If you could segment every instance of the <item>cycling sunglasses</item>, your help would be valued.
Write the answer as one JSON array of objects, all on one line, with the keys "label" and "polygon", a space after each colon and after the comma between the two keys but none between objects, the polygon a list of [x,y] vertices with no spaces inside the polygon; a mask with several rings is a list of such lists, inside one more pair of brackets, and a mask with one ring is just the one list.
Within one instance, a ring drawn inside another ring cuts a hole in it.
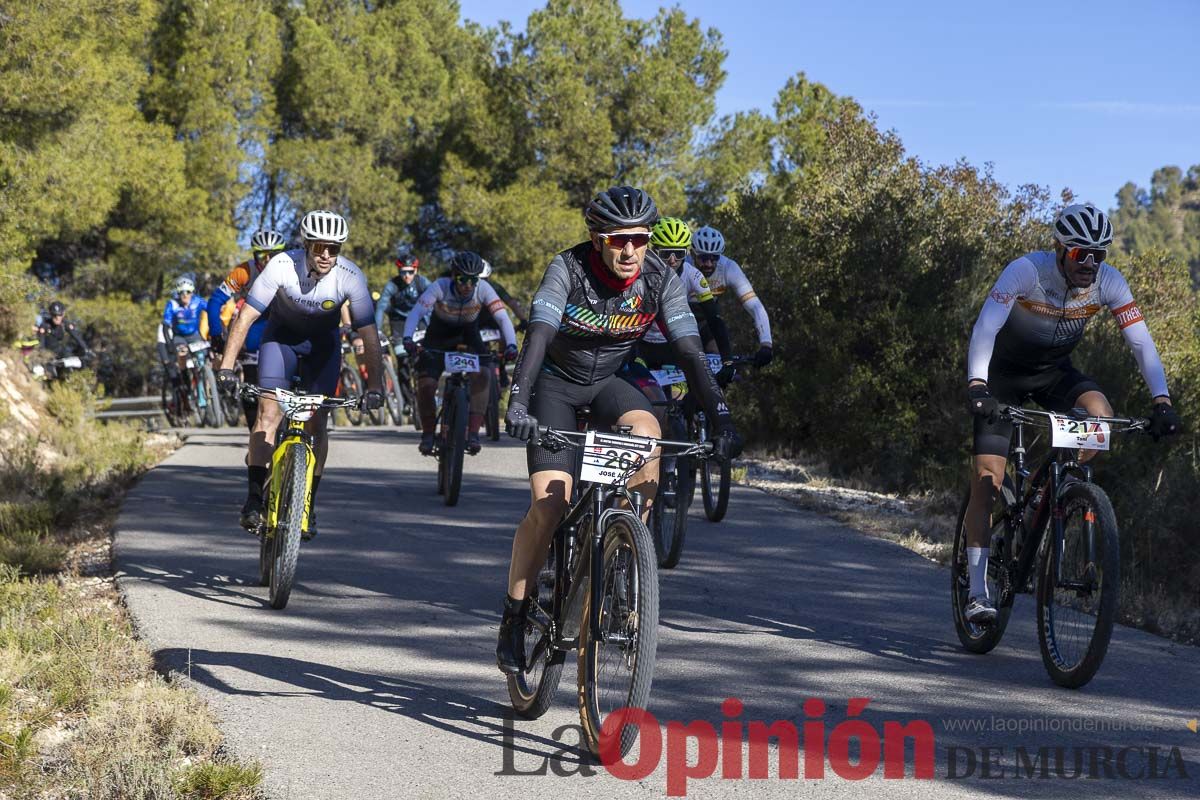
[{"label": "cycling sunglasses", "polygon": [[417,270],[413,269],[398,269],[398,274],[403,277],[415,276]]},{"label": "cycling sunglasses", "polygon": [[456,282],[463,285],[474,285],[478,283],[480,279],[479,276],[472,276],[460,274],[454,277]]},{"label": "cycling sunglasses", "polygon": [[669,248],[667,249],[658,249],[657,252],[661,258],[665,259],[674,258],[682,261],[686,256],[688,250],[681,248]]},{"label": "cycling sunglasses", "polygon": [[330,255],[335,256],[339,254],[342,247],[340,243],[317,241],[311,241],[306,243],[306,248],[315,253],[319,254],[327,250]]},{"label": "cycling sunglasses", "polygon": [[1107,253],[1106,249],[1101,249],[1077,247],[1072,247],[1067,252],[1068,258],[1077,263],[1083,264],[1089,256],[1093,259],[1094,264],[1098,265],[1105,260]]},{"label": "cycling sunglasses", "polygon": [[693,251],[694,259],[699,263],[714,263],[718,261],[721,255],[717,254],[709,254]]},{"label": "cycling sunglasses", "polygon": [[641,233],[600,233],[596,235],[608,246],[614,249],[623,250],[627,245],[632,244],[636,250],[648,246],[650,239],[650,233],[645,232]]}]

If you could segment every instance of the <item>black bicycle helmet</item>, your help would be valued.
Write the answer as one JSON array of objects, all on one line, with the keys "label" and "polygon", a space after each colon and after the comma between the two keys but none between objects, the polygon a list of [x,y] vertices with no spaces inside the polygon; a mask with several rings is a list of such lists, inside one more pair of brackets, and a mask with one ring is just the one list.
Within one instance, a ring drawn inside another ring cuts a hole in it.
[{"label": "black bicycle helmet", "polygon": [[611,187],[597,194],[584,210],[585,221],[590,231],[602,231],[643,226],[651,227],[658,220],[658,211],[652,198],[643,190],[628,186]]},{"label": "black bicycle helmet", "polygon": [[53,301],[48,307],[49,316],[57,316],[64,315],[67,307],[60,301]]},{"label": "black bicycle helmet", "polygon": [[452,273],[465,275],[475,277],[481,277],[485,269],[486,263],[479,254],[471,251],[460,251],[451,259],[450,266]]}]

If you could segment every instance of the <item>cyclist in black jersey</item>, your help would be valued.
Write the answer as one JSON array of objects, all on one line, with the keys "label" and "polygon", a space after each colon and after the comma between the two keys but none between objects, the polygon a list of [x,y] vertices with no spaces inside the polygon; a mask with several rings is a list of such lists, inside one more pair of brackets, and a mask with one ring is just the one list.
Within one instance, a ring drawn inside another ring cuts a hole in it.
[{"label": "cyclist in black jersey", "polygon": [[[681,280],[659,257],[647,252],[651,226],[659,216],[653,200],[642,190],[623,185],[597,194],[584,211],[591,238],[557,255],[550,263],[532,303],[530,326],[516,367],[506,420],[509,434],[529,442],[539,424],[568,429],[576,425],[576,409],[590,404],[596,425],[629,425],[637,435],[659,437],[660,429],[647,398],[615,374],[649,326],[658,324],[674,347],[676,360],[716,424],[718,455],[731,458],[742,448],[722,395],[709,370]],[[554,530],[567,507],[573,481],[571,453],[550,451],[531,442],[527,450],[532,502],[515,535],[497,651],[497,666],[508,674],[523,669],[523,632],[529,597]],[[650,499],[656,496],[659,462],[653,459],[629,481],[629,487]]]}]

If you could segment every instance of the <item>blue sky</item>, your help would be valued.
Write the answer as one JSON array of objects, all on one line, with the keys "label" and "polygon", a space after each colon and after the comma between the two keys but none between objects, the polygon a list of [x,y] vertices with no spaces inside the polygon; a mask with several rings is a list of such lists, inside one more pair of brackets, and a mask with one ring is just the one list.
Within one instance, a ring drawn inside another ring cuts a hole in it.
[{"label": "blue sky", "polygon": [[[991,161],[998,179],[1011,186],[1035,182],[1056,192],[1069,185],[1080,198],[1111,208],[1116,191],[1128,180],[1146,187],[1155,168],[1171,164],[1184,168],[1200,162],[1200,63],[1193,49],[1200,22],[1200,0],[1171,0],[989,3],[928,1],[918,2],[763,0],[694,0],[680,4],[688,14],[722,31],[728,77],[717,98],[719,114],[754,108],[770,111],[777,90],[799,70],[840,94],[851,95],[877,116],[881,127],[897,130],[910,153],[929,163],[949,163],[962,156],[977,166]],[[488,25],[505,18],[521,29],[530,11],[546,3],[529,0],[459,0],[464,17]],[[621,0],[627,15],[649,17],[665,2]]]}]

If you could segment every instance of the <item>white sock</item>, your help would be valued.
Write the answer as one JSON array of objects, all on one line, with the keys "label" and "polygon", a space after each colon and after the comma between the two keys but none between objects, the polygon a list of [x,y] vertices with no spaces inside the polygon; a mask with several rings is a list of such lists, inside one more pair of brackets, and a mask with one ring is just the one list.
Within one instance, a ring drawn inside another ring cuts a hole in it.
[{"label": "white sock", "polygon": [[970,597],[988,597],[986,578],[988,559],[988,548],[967,546],[967,552],[969,569]]}]

